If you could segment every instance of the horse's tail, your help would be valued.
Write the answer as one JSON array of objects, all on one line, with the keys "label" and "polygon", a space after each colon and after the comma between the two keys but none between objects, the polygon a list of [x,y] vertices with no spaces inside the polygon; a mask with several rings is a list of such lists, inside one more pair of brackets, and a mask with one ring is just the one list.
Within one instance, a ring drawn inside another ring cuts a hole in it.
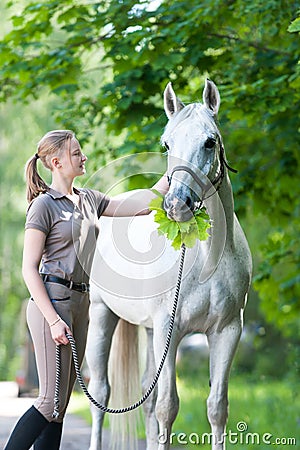
[{"label": "horse's tail", "polygon": [[[138,327],[122,319],[120,319],[114,334],[110,354],[109,369],[111,389],[110,404],[111,408],[122,408],[130,405],[138,400],[140,383],[139,370]],[[139,411],[135,410],[128,413],[114,414],[110,414],[111,438],[111,447],[114,449],[128,449],[133,450],[137,448],[137,426],[140,418]]]}]

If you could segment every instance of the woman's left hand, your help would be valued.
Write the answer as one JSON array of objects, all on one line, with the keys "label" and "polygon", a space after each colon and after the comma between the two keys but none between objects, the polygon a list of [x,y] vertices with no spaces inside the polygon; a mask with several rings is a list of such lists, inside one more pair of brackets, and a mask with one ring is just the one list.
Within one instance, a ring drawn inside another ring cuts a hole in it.
[{"label": "woman's left hand", "polygon": [[70,329],[66,323],[60,318],[60,320],[51,327],[50,326],[51,331],[51,335],[56,345],[62,344],[66,346],[69,342],[68,338],[67,338],[66,334],[68,334],[72,335],[72,333]]}]

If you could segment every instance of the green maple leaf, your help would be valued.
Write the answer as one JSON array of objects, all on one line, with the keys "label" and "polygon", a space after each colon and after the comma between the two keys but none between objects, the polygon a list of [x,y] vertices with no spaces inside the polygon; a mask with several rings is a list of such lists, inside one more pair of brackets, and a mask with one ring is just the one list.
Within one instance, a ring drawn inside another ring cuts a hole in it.
[{"label": "green maple leaf", "polygon": [[153,198],[150,203],[149,205],[149,209],[154,210],[160,211],[164,211],[163,206],[163,197],[158,191],[154,190],[152,191],[158,196],[154,198]]},{"label": "green maple leaf", "polygon": [[207,230],[211,227],[211,223],[209,221],[209,217],[207,213],[205,211],[204,214],[202,216],[200,215],[195,216],[195,219],[197,224],[198,234],[198,238],[200,241],[205,240],[209,237],[209,234]]},{"label": "green maple leaf", "polygon": [[176,250],[180,250],[182,243],[180,231],[175,238],[172,243],[173,248]]},{"label": "green maple leaf", "polygon": [[159,225],[158,232],[159,230],[160,234],[164,234],[166,235],[168,239],[173,240],[177,235],[179,231],[179,228],[177,223],[173,221],[173,222],[169,220],[166,216],[167,215],[163,216],[158,211],[155,216],[155,220]]},{"label": "green maple leaf", "polygon": [[158,232],[165,235],[168,239],[172,241],[172,245],[175,250],[179,250],[183,243],[187,247],[192,248],[195,244],[197,239],[200,240],[206,240],[209,236],[207,231],[211,226],[209,221],[209,217],[204,206],[193,213],[193,217],[189,220],[185,222],[176,222],[168,218],[163,206],[163,196],[158,191],[154,191],[157,196],[149,203],[149,209],[155,211],[154,220],[158,225]]},{"label": "green maple leaf", "polygon": [[197,209],[194,213],[194,215],[197,221],[197,218],[201,218],[205,220],[209,220],[210,218],[205,208],[203,207],[199,209]]}]

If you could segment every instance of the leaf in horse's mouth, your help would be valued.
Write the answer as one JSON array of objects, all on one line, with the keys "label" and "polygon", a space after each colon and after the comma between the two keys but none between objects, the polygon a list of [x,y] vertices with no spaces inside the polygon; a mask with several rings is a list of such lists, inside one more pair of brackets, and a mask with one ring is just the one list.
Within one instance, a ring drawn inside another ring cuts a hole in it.
[{"label": "leaf in horse's mouth", "polygon": [[177,222],[168,218],[167,214],[163,207],[163,196],[155,190],[156,197],[152,199],[149,205],[149,209],[155,211],[154,220],[159,225],[158,232],[165,235],[168,239],[172,241],[172,245],[175,250],[179,250],[182,244],[190,248],[194,246],[197,239],[201,241],[206,240],[209,236],[207,230],[211,227],[210,218],[204,206],[201,208],[193,212],[193,217],[185,222]]}]

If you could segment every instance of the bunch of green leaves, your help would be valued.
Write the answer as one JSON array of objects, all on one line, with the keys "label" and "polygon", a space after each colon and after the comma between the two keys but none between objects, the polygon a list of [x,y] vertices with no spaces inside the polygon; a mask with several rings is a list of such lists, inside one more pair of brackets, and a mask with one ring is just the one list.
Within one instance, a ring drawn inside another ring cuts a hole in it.
[{"label": "bunch of green leaves", "polygon": [[197,239],[203,241],[209,237],[208,230],[211,226],[210,219],[205,207],[202,207],[194,212],[190,220],[183,222],[177,222],[168,218],[167,214],[163,207],[163,196],[155,190],[156,197],[149,203],[149,209],[156,212],[154,216],[154,221],[159,224],[158,231],[159,234],[164,234],[172,243],[172,245],[175,250],[179,250],[183,243],[187,247],[192,248],[195,244]]}]

